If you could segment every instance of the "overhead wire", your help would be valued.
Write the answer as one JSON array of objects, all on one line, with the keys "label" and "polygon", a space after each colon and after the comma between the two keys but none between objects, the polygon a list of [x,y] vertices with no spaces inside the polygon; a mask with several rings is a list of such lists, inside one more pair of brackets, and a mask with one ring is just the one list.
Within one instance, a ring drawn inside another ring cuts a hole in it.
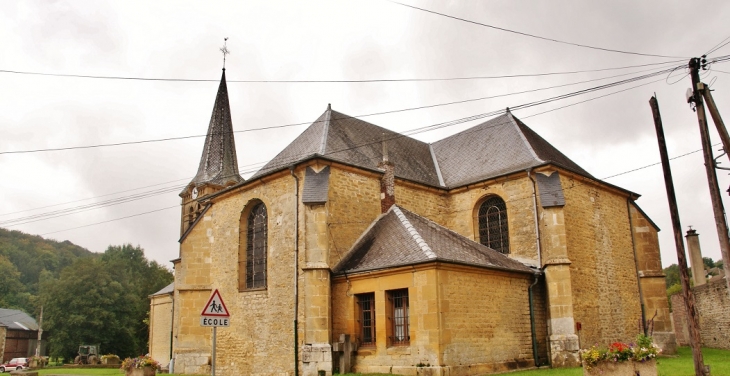
[{"label": "overhead wire", "polygon": [[[499,79],[514,78],[539,77],[547,76],[566,75],[628,69],[677,63],[679,60],[615,67],[580,70],[534,73],[485,76],[445,77],[439,78],[412,78],[390,79],[385,78],[373,79],[360,79],[326,80],[322,79],[316,80],[243,80],[227,79],[226,83],[343,83],[377,83],[410,82],[452,81],[469,80]],[[101,79],[110,80],[145,81],[170,82],[219,82],[221,79],[201,79],[167,78],[92,75],[55,73],[26,71],[0,69],[0,73],[67,78]]]},{"label": "overhead wire", "polygon": [[[42,213],[0,222],[0,224],[14,226],[77,213],[83,211],[120,204],[153,196],[184,188],[187,185],[164,188],[154,191],[145,192],[120,198],[113,199],[102,202],[69,208],[47,213]],[[396,133],[391,139],[402,137],[407,135],[420,133],[455,125],[489,116],[505,112],[503,109],[486,113],[436,124],[407,131],[401,134]],[[573,104],[535,114],[529,115],[531,117],[589,101],[626,91],[644,85],[640,85],[625,89]],[[383,139],[379,139],[370,143],[333,151],[327,154],[333,154],[361,147],[375,143],[383,142]],[[552,102],[545,99],[533,102],[530,104],[526,104],[514,107],[517,109],[528,108],[537,105]],[[553,101],[578,95],[574,93],[584,93],[585,89],[577,92],[557,96]],[[669,70],[665,70],[653,74],[636,77],[625,81],[631,82],[646,78],[643,76],[654,76],[658,73],[665,73]],[[282,166],[267,166],[269,170],[284,167],[293,161],[284,160],[279,164]],[[604,85],[594,88],[594,91],[619,85],[622,81],[613,84]]]},{"label": "overhead wire", "polygon": [[460,21],[509,33],[552,42],[579,47],[590,49],[623,54],[651,57],[674,58],[689,59],[689,57],[670,56],[666,55],[643,53],[608,48],[572,42],[537,35],[497,26],[450,15],[443,13],[391,0],[388,0],[389,2],[424,12]]},{"label": "overhead wire", "polygon": [[[352,116],[350,118],[360,118],[390,114],[447,106],[503,97],[528,93],[547,90],[603,80],[611,78],[620,77],[632,74],[641,73],[655,70],[651,69],[593,79],[566,84],[548,86],[546,87],[490,96],[430,105],[412,107],[408,108],[377,112]],[[172,141],[206,137],[207,134],[182,136],[143,140],[100,144],[50,148],[4,151],[0,151],[0,155],[11,154],[22,154],[43,152],[76,150],[141,144]],[[233,133],[243,133],[284,128],[312,124],[311,120],[310,122],[301,122],[279,125],[241,130],[233,131]]]},{"label": "overhead wire", "polygon": [[[706,56],[711,54],[722,48],[729,43],[730,43],[730,36],[728,36],[714,46],[703,55]],[[722,43],[725,42],[724,44]]]}]

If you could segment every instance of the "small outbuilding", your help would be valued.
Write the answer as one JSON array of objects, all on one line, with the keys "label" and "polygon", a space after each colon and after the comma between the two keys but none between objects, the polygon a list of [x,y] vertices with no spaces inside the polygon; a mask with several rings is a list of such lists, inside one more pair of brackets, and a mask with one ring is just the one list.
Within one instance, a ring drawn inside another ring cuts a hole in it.
[{"label": "small outbuilding", "polygon": [[[2,354],[2,361],[4,362],[16,357],[28,357],[35,354],[35,350],[37,346],[39,326],[35,320],[23,311],[12,309],[4,309],[0,308],[0,351]],[[41,341],[41,354],[45,354],[46,346],[46,341]]]}]

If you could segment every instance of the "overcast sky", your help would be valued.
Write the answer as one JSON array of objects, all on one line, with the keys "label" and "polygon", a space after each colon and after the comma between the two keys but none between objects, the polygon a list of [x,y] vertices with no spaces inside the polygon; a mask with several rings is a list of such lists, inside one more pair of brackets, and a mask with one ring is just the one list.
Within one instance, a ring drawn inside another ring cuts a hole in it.
[{"label": "overcast sky", "polygon": [[[167,266],[178,256],[180,190],[196,173],[204,139],[200,137],[108,147],[20,153],[9,152],[153,140],[206,134],[221,71],[223,38],[229,37],[226,70],[239,167],[247,178],[307,128],[305,124],[259,131],[255,129],[314,121],[331,103],[334,110],[356,116],[508,94],[512,95],[361,118],[399,132],[503,109],[682,65],[691,57],[702,55],[729,36],[730,2],[724,0],[696,2],[662,1],[461,1],[406,1],[411,5],[473,21],[546,38],[638,54],[619,53],[552,42],[478,25],[384,1],[232,1],[228,2],[134,1],[1,1],[0,8],[0,160],[0,226],[61,241],[66,240],[100,253],[109,245],[129,243],[143,247],[147,256]],[[673,73],[512,112],[592,175],[642,195],[637,203],[659,225],[663,265],[677,263],[661,166],[659,156],[648,99],[657,93],[671,158],[701,149],[696,116],[684,99],[691,80],[682,66]],[[683,231],[691,225],[699,231],[704,256],[721,259],[701,152],[696,152],[672,161]],[[730,113],[730,64],[722,61],[703,74],[727,122]],[[496,76],[527,75],[513,78],[382,82],[272,83],[231,82],[236,80],[331,81],[425,79]],[[472,122],[412,136],[428,143],[477,124]],[[8,71],[53,74],[195,80],[200,82],[84,78],[12,73]],[[717,171],[727,208],[728,172]],[[634,87],[623,92],[564,108],[557,108]],[[729,44],[709,56],[730,55]],[[597,70],[665,62],[672,63],[623,69]],[[593,70],[593,72],[549,75],[537,74]],[[520,94],[513,93],[563,85],[556,88]],[[711,121],[713,143],[720,142]],[[120,204],[98,206],[109,199]],[[722,166],[730,166],[725,155]]]}]

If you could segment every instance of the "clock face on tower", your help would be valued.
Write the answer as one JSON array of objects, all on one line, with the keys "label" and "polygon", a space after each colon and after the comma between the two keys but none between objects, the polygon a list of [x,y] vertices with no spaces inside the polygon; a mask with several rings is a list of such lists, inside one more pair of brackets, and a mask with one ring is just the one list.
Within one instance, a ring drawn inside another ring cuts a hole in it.
[{"label": "clock face on tower", "polygon": [[195,199],[198,197],[199,191],[198,193],[198,188],[196,187],[194,187],[191,193],[192,198]]}]

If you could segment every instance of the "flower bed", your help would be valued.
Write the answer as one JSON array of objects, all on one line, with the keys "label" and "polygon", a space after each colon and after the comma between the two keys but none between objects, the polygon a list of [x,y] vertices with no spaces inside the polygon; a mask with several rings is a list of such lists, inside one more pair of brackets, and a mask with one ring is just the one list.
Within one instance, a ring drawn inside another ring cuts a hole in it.
[{"label": "flower bed", "polygon": [[127,358],[122,362],[121,369],[125,372],[125,376],[154,376],[160,364],[148,355],[133,358]]},{"label": "flower bed", "polygon": [[620,342],[616,342],[612,344],[607,348],[598,347],[594,346],[589,349],[581,350],[581,358],[584,370],[584,376],[592,376],[596,375],[609,376],[657,376],[655,357],[662,351],[653,343],[651,336],[639,335],[636,344],[627,344]]}]

